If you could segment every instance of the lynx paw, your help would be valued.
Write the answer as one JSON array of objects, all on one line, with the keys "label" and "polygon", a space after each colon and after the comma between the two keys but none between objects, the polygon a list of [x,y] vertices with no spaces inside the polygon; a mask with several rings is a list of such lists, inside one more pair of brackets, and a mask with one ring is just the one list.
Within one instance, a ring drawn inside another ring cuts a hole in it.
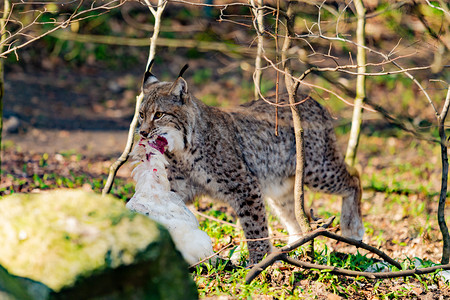
[{"label": "lynx paw", "polygon": [[341,219],[341,227],[342,235],[345,237],[351,238],[360,241],[362,241],[364,234],[364,227],[361,220],[356,220],[342,221]]}]

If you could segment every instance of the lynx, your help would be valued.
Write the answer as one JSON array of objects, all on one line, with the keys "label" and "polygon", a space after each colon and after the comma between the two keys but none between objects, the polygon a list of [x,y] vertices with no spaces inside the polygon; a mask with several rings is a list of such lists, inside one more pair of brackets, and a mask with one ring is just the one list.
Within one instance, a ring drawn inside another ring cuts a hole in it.
[{"label": "lynx", "polygon": [[[165,139],[168,144],[165,155],[169,162],[168,175],[172,191],[180,195],[186,203],[193,201],[195,197],[204,195],[230,204],[238,216],[246,238],[250,257],[250,263],[256,263],[271,250],[271,243],[266,239],[269,234],[265,206],[266,201],[288,231],[291,241],[298,239],[301,230],[295,218],[293,188],[296,159],[295,140],[291,113],[289,107],[280,107],[278,111],[278,135],[275,135],[275,107],[262,100],[256,100],[228,110],[207,106],[190,93],[187,83],[182,77],[183,70],[174,82],[161,82],[149,71],[145,73],[142,89],[144,97],[139,113],[140,125],[139,132],[142,138],[151,139]],[[337,146],[332,120],[329,113],[316,101],[303,95],[296,95],[297,101],[303,100],[300,107],[304,130],[305,160],[305,183],[311,190],[342,196],[341,229],[344,236],[361,240],[364,233],[361,212],[361,189],[359,175],[349,171]]]}]

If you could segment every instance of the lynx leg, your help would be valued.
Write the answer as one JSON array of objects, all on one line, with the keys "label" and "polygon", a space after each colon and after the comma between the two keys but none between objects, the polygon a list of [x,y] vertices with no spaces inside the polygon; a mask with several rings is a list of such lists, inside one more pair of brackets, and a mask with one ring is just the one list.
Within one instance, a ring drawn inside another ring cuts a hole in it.
[{"label": "lynx leg", "polygon": [[325,166],[320,170],[310,171],[306,172],[306,183],[310,189],[320,192],[342,196],[341,220],[340,221],[342,233],[343,236],[358,240],[362,240],[364,233],[361,210],[361,198],[362,192],[359,175],[355,169],[348,168],[343,161],[339,166]]},{"label": "lynx leg", "polygon": [[274,213],[279,219],[282,224],[288,232],[289,237],[288,242],[289,244],[299,239],[302,231],[295,217],[295,204],[293,194],[286,197],[278,197],[277,199],[273,199],[269,197],[266,198],[269,205]]},{"label": "lynx leg", "polygon": [[351,169],[349,173],[351,179],[349,184],[347,193],[343,195],[342,204],[341,215],[341,219],[340,223],[341,225],[342,235],[348,237],[358,240],[362,240],[364,233],[364,228],[362,220],[361,207],[362,188],[361,188],[359,175],[356,170]]},{"label": "lynx leg", "polygon": [[253,264],[258,263],[266,253],[270,252],[271,244],[268,239],[268,229],[265,210],[264,202],[259,192],[251,192],[248,197],[243,197],[230,202],[230,203],[238,216],[246,238],[250,257],[250,263]]},{"label": "lynx leg", "polygon": [[288,243],[291,243],[299,239],[302,231],[296,219],[295,214],[295,201],[293,191],[294,178],[288,178],[281,186],[273,187],[266,195],[266,199],[272,211],[279,219],[282,224],[288,232],[289,236]]}]

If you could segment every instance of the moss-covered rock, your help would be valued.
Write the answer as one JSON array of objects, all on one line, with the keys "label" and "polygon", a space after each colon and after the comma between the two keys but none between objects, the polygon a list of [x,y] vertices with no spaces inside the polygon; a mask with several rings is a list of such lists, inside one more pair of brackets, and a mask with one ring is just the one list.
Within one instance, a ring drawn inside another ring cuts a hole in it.
[{"label": "moss-covered rock", "polygon": [[0,297],[9,297],[13,299],[79,299],[195,299],[197,295],[196,288],[188,272],[186,263],[175,249],[168,233],[164,228],[146,217],[127,210],[123,203],[111,197],[102,197],[96,194],[71,190],[59,190],[50,192],[37,194],[17,194],[0,199],[0,266]]}]

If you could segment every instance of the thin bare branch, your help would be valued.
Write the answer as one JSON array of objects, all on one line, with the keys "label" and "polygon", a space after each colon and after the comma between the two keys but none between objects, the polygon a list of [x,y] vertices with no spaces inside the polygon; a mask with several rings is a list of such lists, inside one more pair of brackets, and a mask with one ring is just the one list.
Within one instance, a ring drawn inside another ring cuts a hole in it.
[{"label": "thin bare branch", "polygon": [[[285,85],[287,90],[292,116],[295,139],[296,151],[296,162],[294,188],[295,214],[296,221],[299,225],[302,232],[307,232],[311,231],[311,226],[305,210],[304,195],[304,184],[305,172],[304,168],[305,162],[304,133],[302,125],[303,119],[300,105],[296,105],[296,98],[294,82],[290,62],[287,57],[287,53],[292,44],[291,38],[293,34],[295,19],[295,15],[293,11],[293,2],[288,0],[286,18],[286,29],[284,41],[281,52],[281,60],[284,62],[283,65],[285,81]],[[307,255],[312,262],[314,259],[314,244],[312,239],[308,244]]]},{"label": "thin bare branch", "polygon": [[[119,158],[111,165],[107,181],[102,191],[102,195],[107,195],[110,191],[116,174],[118,170],[127,160],[132,148],[134,141],[134,136],[135,132],[138,122],[139,110],[143,99],[143,95],[142,91],[136,98],[135,112],[131,123],[130,124],[126,146],[123,152]],[[159,31],[161,23],[161,16],[167,2],[168,1],[162,0],[158,0],[158,4],[157,9],[155,13],[155,18],[154,31],[150,41],[148,60],[146,70],[155,56],[156,42],[159,35]]]},{"label": "thin bare branch", "polygon": [[[279,52],[278,35],[279,25],[280,5],[280,0],[277,0],[276,4],[277,6],[276,16],[275,23],[275,35],[274,33],[275,47],[276,52],[275,59],[278,64],[279,58]],[[275,99],[275,103],[278,104],[279,102],[279,88],[280,78],[280,74],[277,70],[276,75],[276,84]],[[275,106],[275,135],[278,136],[278,108],[279,107]]]},{"label": "thin bare branch", "polygon": [[[335,92],[321,86],[306,82],[305,81],[298,78],[293,77],[293,80],[297,82],[306,86],[319,89],[327,92],[333,95],[348,105],[353,107],[355,105]],[[273,68],[283,74],[286,74],[286,72],[277,67],[272,61],[265,56],[263,56],[271,65]],[[374,110],[366,106],[363,106],[363,108],[369,111],[375,112]],[[297,103],[293,105],[299,105],[298,101]]]},{"label": "thin bare branch", "polygon": [[431,267],[398,271],[392,272],[382,272],[376,273],[359,271],[347,270],[336,267],[330,266],[319,265],[297,260],[284,254],[280,259],[292,265],[300,267],[306,269],[316,269],[321,270],[328,271],[333,274],[337,275],[341,275],[353,277],[363,276],[370,279],[383,279],[403,277],[407,277],[415,275],[421,275],[433,273],[439,270],[450,270],[450,264],[443,265],[439,265]]},{"label": "thin bare branch", "polygon": [[233,242],[231,242],[229,243],[213,254],[205,258],[194,264],[189,266],[189,268],[193,268],[205,262],[207,262],[220,254],[220,253],[233,246],[235,246],[235,243]]},{"label": "thin bare branch", "polygon": [[354,0],[350,0],[345,6],[342,11],[342,12],[339,13],[336,23],[336,36],[339,36],[339,23],[342,15],[346,13],[345,12],[349,6],[353,1]]},{"label": "thin bare branch", "polygon": [[449,84],[447,91],[446,99],[445,99],[443,107],[441,112],[440,117],[441,122],[445,122],[449,110],[450,104],[450,86]]},{"label": "thin bare branch", "polygon": [[450,105],[450,85],[448,86],[447,95],[443,107],[441,114],[437,117],[438,121],[440,141],[441,153],[442,172],[441,181],[441,187],[437,214],[439,227],[443,237],[443,250],[441,262],[443,264],[448,264],[450,259],[450,237],[448,229],[445,218],[445,207],[447,195],[448,171],[449,167],[448,158],[448,146],[447,139],[444,126],[445,120],[447,116]]},{"label": "thin bare branch", "polygon": [[[298,38],[320,38],[325,40],[334,41],[338,41],[348,43],[364,49],[371,53],[377,54],[387,60],[390,60],[390,56],[378,51],[373,49],[367,46],[361,45],[351,40],[339,37],[329,37],[324,35],[319,32],[319,34],[315,34],[297,35]],[[393,65],[404,72],[403,73],[415,83],[422,92],[430,104],[434,111],[437,116],[439,114],[431,98],[427,92],[417,79],[407,71],[395,61],[391,60]]]},{"label": "thin bare branch", "polygon": [[444,5],[441,7],[434,5],[428,0],[425,0],[428,5],[433,8],[441,11],[445,14],[447,18],[450,18],[450,11],[446,9]]},{"label": "thin bare branch", "polygon": [[145,3],[148,8],[153,15],[155,18],[156,16],[156,11],[155,9],[149,0],[144,0]]},{"label": "thin bare branch", "polygon": [[[383,259],[387,262],[399,269],[402,269],[401,265],[397,262],[391,258],[382,251],[376,248],[359,241],[348,238],[343,237],[339,235],[332,233],[325,229],[321,228],[311,232],[295,242],[287,245],[279,249],[278,251],[270,253],[267,257],[253,267],[247,274],[245,279],[248,284],[261,273],[265,269],[276,261],[281,259],[286,261],[287,253],[292,251],[297,248],[314,239],[319,236],[323,236],[355,246],[359,248],[362,248],[373,253],[377,255]],[[318,265],[314,265],[316,269]],[[333,268],[328,266],[327,266],[329,268]]]},{"label": "thin bare branch", "polygon": [[[219,42],[201,41],[197,41],[193,39],[177,39],[163,38],[159,37],[156,41],[156,46],[162,46],[178,48],[189,48],[194,47],[201,51],[217,51],[232,57],[253,56],[256,52],[254,48],[242,47],[233,45],[229,45]],[[51,34],[51,36],[57,37],[58,39],[65,40],[69,40],[87,43],[95,43],[111,45],[122,45],[142,47],[149,47],[149,38],[136,38],[100,35],[92,35],[75,33],[68,31],[58,31]]]},{"label": "thin bare branch", "polygon": [[[2,147],[3,118],[3,108],[4,90],[5,92],[4,85],[4,60],[0,57],[0,151]],[[11,4],[9,0],[4,0],[3,9],[3,16],[1,16],[0,23],[0,54],[3,50],[3,40],[6,39],[5,31],[8,18],[10,15]],[[2,159],[0,154],[0,169],[1,171]]]},{"label": "thin bare branch", "polygon": [[219,223],[234,227],[235,228],[240,228],[236,224],[225,221],[211,216],[207,215],[196,210],[193,210],[193,213],[198,215],[206,219],[212,220]]},{"label": "thin bare branch", "polygon": [[[357,149],[359,144],[362,121],[363,108],[362,107],[366,97],[366,63],[367,59],[365,50],[359,47],[357,49],[357,62],[358,66],[356,76],[357,74],[355,104],[352,118],[350,135],[349,138],[345,158],[346,163],[351,166],[355,165]],[[358,44],[365,45],[365,38],[366,10],[362,0],[354,0],[357,17],[357,24],[356,37]]]},{"label": "thin bare branch", "polygon": [[[21,27],[15,33],[9,33],[10,36],[1,44],[3,45],[7,45],[7,49],[0,53],[0,57],[5,57],[9,54],[27,46],[43,37],[51,34],[62,28],[65,28],[74,22],[78,22],[83,19],[93,17],[91,12],[95,12],[107,10],[107,11],[121,6],[124,2],[120,0],[112,0],[104,4],[97,6],[91,5],[91,9],[80,10],[83,0],[81,0],[74,11],[70,14],[66,20],[60,21],[38,22],[38,20],[43,14],[48,12],[46,9],[39,11],[37,16],[27,25],[19,23]],[[17,44],[15,39],[19,36],[27,36],[25,30],[36,24],[38,25],[49,24],[53,24],[56,26],[51,29],[36,36],[32,37],[28,35],[29,39],[23,43]]]}]

